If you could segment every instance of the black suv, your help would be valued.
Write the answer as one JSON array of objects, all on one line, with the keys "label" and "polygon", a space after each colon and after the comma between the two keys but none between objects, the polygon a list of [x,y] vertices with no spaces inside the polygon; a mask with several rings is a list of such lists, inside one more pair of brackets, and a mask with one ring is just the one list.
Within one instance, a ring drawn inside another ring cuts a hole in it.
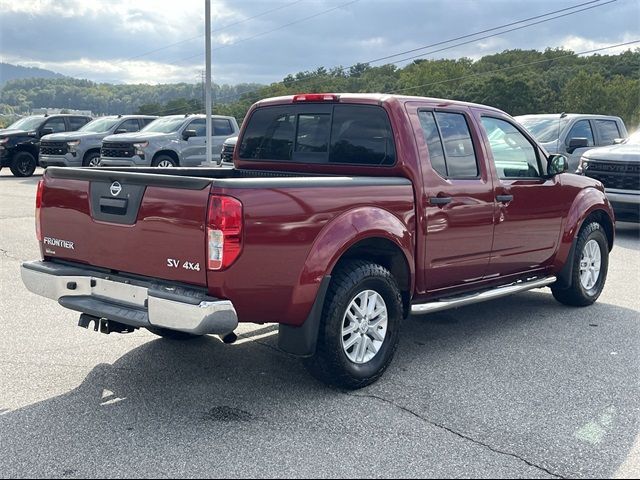
[{"label": "black suv", "polygon": [[41,137],[47,134],[77,130],[90,121],[91,117],[85,116],[64,114],[26,116],[5,129],[0,129],[0,168],[9,166],[13,175],[20,177],[32,176],[38,164],[38,156]]}]

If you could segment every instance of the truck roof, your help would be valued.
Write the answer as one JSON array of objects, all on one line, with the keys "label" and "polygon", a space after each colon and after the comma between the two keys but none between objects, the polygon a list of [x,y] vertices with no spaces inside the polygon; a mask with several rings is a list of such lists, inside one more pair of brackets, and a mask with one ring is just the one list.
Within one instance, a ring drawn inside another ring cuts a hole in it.
[{"label": "truck roof", "polygon": [[[415,101],[419,101],[439,104],[441,106],[462,106],[478,108],[504,113],[499,109],[485,105],[468,102],[446,99],[427,97],[400,95],[377,93],[332,93],[323,95],[332,95],[338,97],[338,102],[351,103],[377,104],[386,103],[405,103]],[[274,97],[261,100],[257,102],[257,106],[278,105],[293,103],[297,95],[287,95],[289,96]],[[314,94],[305,94],[309,96]]]},{"label": "truck roof", "polygon": [[[571,119],[576,118],[592,118],[596,119],[600,118],[605,119],[620,119],[620,117],[612,115],[590,114],[568,113],[564,113],[563,118]],[[558,119],[562,114],[558,113],[553,114],[529,114],[521,115],[514,117],[517,119],[538,118],[545,119]]]},{"label": "truck roof", "polygon": [[[176,114],[172,115],[167,115],[156,118],[206,118],[206,114]],[[212,114],[212,118],[224,118],[228,119],[235,118],[231,116],[221,115]]]}]

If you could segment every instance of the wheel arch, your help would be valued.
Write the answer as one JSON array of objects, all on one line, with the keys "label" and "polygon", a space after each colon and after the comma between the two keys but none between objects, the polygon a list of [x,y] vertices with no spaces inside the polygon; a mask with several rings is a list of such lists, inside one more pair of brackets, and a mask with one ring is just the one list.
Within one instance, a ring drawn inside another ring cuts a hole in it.
[{"label": "wheel arch", "polygon": [[404,314],[410,313],[410,303],[415,281],[415,267],[413,249],[413,236],[406,225],[397,217],[390,212],[377,207],[360,207],[344,213],[326,225],[316,239],[308,255],[299,278],[298,284],[294,289],[287,318],[300,318],[300,323],[296,325],[280,325],[279,345],[282,349],[292,354],[300,356],[312,356],[315,352],[317,335],[326,293],[332,274],[341,261],[358,258],[378,263],[386,268],[394,275],[401,291]]},{"label": "wheel arch", "polygon": [[20,152],[24,152],[28,153],[33,156],[37,163],[39,158],[39,153],[38,149],[35,145],[28,143],[17,144],[14,151],[14,155]]},{"label": "wheel arch", "polygon": [[160,150],[153,155],[151,162],[153,163],[159,156],[164,155],[170,156],[172,158],[176,161],[176,165],[180,165],[180,161],[179,156],[174,150],[166,149],[162,149],[164,150]]},{"label": "wheel arch", "polygon": [[95,147],[87,150],[84,154],[82,160],[83,164],[87,159],[89,155],[93,153],[98,153],[96,154],[100,155],[101,149],[100,147]]},{"label": "wheel arch", "polygon": [[568,215],[562,236],[561,243],[554,262],[554,270],[557,274],[559,287],[566,288],[570,287],[572,282],[571,270],[576,252],[576,244],[579,233],[585,226],[595,221],[601,225],[607,239],[609,251],[613,248],[615,237],[615,227],[613,210],[604,193],[594,187],[582,190],[574,201]]}]

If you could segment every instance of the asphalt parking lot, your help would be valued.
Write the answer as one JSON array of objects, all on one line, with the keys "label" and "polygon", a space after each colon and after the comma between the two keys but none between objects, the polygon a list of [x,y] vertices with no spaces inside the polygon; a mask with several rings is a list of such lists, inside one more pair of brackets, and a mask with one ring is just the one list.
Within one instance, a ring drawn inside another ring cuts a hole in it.
[{"label": "asphalt parking lot", "polygon": [[34,234],[34,196],[39,175],[26,179],[13,178],[5,168],[0,176],[0,477],[218,477],[536,477],[638,477],[640,468],[640,228],[631,224],[619,224],[606,288],[597,305],[583,309],[566,308],[555,301],[547,289],[406,321],[396,360],[379,383],[358,392],[333,391],[313,380],[297,361],[277,351],[275,326],[243,326],[239,343],[226,347],[215,336],[184,343],[165,341],[143,330],[129,335],[102,335],[76,327],[78,315],[26,291],[19,277],[19,262],[40,257]]}]

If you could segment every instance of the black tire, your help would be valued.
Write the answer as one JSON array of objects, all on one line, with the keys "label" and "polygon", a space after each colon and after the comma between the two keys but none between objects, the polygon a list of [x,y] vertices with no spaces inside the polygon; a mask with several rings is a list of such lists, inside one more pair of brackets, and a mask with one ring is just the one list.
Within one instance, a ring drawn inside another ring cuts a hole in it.
[{"label": "black tire", "polygon": [[154,167],[158,167],[161,163],[166,162],[170,163],[172,167],[177,167],[178,165],[177,161],[175,159],[168,155],[160,155],[154,159],[152,163],[153,168]]},{"label": "black tire", "polygon": [[28,152],[17,152],[14,156],[11,164],[10,169],[13,175],[17,177],[29,177],[33,175],[37,166],[37,161],[35,157]]},{"label": "black tire", "polygon": [[202,337],[199,335],[195,335],[184,332],[173,330],[157,327],[147,327],[147,330],[156,335],[167,339],[181,341],[185,341],[192,340]]},{"label": "black tire", "polygon": [[[346,262],[337,268],[332,278],[324,304],[315,356],[304,360],[304,365],[311,374],[320,381],[340,388],[357,389],[370,385],[379,379],[391,362],[398,344],[400,328],[403,315],[401,295],[396,281],[390,272],[380,265],[365,261],[356,260]],[[386,335],[376,355],[367,362],[358,364],[349,358],[343,347],[342,331],[347,310],[358,294],[367,290],[372,290],[381,296],[387,309],[387,330]]]},{"label": "black tire", "polygon": [[[605,284],[608,270],[608,260],[609,250],[608,241],[601,225],[595,221],[584,226],[579,233],[576,243],[575,253],[571,270],[571,287],[567,288],[551,287],[554,298],[561,303],[570,306],[587,306],[593,304],[601,294]],[[581,281],[581,274],[580,269],[586,245],[592,240],[598,243],[600,254],[600,268],[598,277],[594,285],[590,288],[586,288]]]},{"label": "black tire", "polygon": [[84,156],[82,166],[85,167],[96,167],[99,165],[93,164],[95,161],[95,159],[98,159],[98,163],[100,158],[100,153],[98,152],[92,152]]}]

